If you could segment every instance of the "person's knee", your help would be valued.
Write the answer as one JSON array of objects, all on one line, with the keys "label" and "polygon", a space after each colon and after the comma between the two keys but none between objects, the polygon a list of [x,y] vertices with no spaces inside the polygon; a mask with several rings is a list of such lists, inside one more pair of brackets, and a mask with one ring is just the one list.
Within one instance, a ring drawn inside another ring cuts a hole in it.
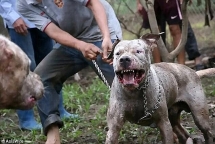
[{"label": "person's knee", "polygon": [[169,29],[172,37],[176,37],[180,35],[181,35],[181,30],[179,25],[169,25]]}]

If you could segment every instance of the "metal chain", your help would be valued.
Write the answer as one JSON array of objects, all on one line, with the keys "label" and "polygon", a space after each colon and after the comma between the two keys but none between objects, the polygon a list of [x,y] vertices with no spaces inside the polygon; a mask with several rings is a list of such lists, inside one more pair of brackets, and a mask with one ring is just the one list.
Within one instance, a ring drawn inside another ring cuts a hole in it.
[{"label": "metal chain", "polygon": [[145,116],[144,116],[138,120],[138,124],[141,120],[146,120],[151,118],[152,116],[152,115],[159,106],[161,99],[161,87],[159,83],[159,92],[157,101],[153,108],[150,110],[148,110],[147,103],[146,90],[149,84],[150,70],[147,76],[147,78],[142,87],[138,88],[140,89],[144,90],[143,91],[144,104]]},{"label": "metal chain", "polygon": [[109,90],[111,89],[111,88],[105,77],[99,67],[95,60],[92,60],[93,63],[98,72],[106,86],[108,86]]},{"label": "metal chain", "polygon": [[[95,60],[92,60],[92,61],[100,76],[105,84],[109,89],[110,91],[111,87],[107,81],[105,77],[99,67]],[[113,56],[114,50],[116,46],[120,41],[117,35],[116,34],[116,39],[114,43],[113,44],[111,53],[108,55],[108,59],[111,59]]]}]

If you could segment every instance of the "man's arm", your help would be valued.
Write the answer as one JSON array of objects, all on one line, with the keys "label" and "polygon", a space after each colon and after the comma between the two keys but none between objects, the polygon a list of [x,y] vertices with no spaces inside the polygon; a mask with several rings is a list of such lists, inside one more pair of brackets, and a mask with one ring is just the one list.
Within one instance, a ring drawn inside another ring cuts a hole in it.
[{"label": "man's arm", "polygon": [[108,27],[108,23],[107,18],[104,7],[103,6],[99,0],[89,0],[86,6],[91,9],[93,13],[98,25],[101,30],[101,32],[104,40],[104,38],[110,38],[110,33]]},{"label": "man's arm", "polygon": [[103,60],[109,63],[112,62],[107,60],[107,55],[108,51],[111,51],[112,49],[112,44],[110,36],[110,32],[108,27],[108,23],[107,16],[105,10],[103,6],[99,0],[88,0],[86,4],[86,5],[93,13],[97,23],[101,31],[103,38],[102,48],[103,50]]},{"label": "man's arm", "polygon": [[96,59],[96,56],[101,53],[100,49],[98,49],[95,45],[88,43],[85,42],[77,39],[73,37],[73,36],[66,32],[62,30],[53,23],[51,22],[52,23],[48,24],[44,30],[45,33],[50,37],[59,43],[70,47],[75,48],[81,51],[86,58],[91,59]]},{"label": "man's arm", "polygon": [[7,23],[8,23],[12,25],[19,17],[20,19],[20,15],[16,12],[12,6],[12,4],[10,0],[0,0],[0,15],[3,16],[1,17],[7,21]]},{"label": "man's arm", "polygon": [[28,33],[27,32],[27,27],[25,23],[20,16],[19,13],[17,13],[14,9],[12,5],[12,2],[9,0],[0,0],[0,14],[4,20],[5,20],[7,24],[12,25],[13,25],[14,28],[16,32],[24,34]]},{"label": "man's arm", "polygon": [[44,32],[51,38],[57,42],[63,45],[80,50],[86,59],[96,59],[96,56],[101,53],[101,50],[94,45],[83,41],[81,41],[75,38],[71,35],[65,31],[64,31],[57,26],[47,17],[41,15],[38,13],[43,13],[43,11],[42,11],[36,7],[33,7],[35,11],[37,8],[38,12],[33,11],[30,5],[29,5],[23,0],[24,1],[21,0],[17,1],[17,8],[20,13],[21,14],[31,22],[40,30]]}]

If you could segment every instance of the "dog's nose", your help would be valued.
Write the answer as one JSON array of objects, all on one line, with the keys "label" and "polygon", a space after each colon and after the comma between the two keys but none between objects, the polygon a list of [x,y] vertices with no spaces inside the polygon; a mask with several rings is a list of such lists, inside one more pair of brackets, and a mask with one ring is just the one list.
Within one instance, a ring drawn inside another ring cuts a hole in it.
[{"label": "dog's nose", "polygon": [[126,68],[131,65],[131,59],[127,56],[123,56],[125,57],[120,58],[120,65],[125,68]]}]

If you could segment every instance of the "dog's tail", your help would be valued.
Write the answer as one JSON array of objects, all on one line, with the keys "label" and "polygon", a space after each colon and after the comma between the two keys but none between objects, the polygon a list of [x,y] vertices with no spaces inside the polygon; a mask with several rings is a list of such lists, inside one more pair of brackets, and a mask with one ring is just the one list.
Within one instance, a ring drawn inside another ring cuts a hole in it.
[{"label": "dog's tail", "polygon": [[210,68],[202,70],[196,72],[196,73],[200,78],[209,77],[215,77],[215,68]]}]

